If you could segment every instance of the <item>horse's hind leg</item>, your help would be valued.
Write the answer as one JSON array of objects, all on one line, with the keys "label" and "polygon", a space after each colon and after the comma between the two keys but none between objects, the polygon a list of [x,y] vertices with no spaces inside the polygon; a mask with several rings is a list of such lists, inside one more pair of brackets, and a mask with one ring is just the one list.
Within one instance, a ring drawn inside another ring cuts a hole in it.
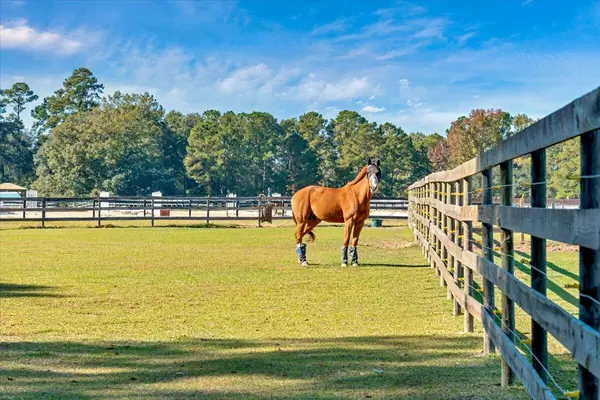
[{"label": "horse's hind leg", "polygon": [[296,253],[298,257],[298,262],[303,266],[308,266],[306,255],[306,244],[302,243],[302,239],[305,234],[307,224],[303,222],[297,222],[295,236],[297,245],[296,246]]},{"label": "horse's hind leg", "polygon": [[306,244],[302,243],[302,239],[305,235],[310,234],[314,239],[314,234],[312,234],[312,231],[321,221],[317,219],[311,219],[306,222],[301,222],[297,223],[296,228],[296,233],[295,233],[297,244],[296,252],[298,256],[299,263],[303,266],[308,266],[306,255]]}]

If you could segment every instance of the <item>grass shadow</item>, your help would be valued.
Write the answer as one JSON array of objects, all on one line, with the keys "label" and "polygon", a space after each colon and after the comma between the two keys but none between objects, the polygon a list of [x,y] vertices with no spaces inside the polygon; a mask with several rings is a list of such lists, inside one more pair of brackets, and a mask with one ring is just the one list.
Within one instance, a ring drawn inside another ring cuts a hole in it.
[{"label": "grass shadow", "polygon": [[[551,291],[566,302],[574,307],[579,308],[579,299],[574,296],[558,284],[551,279],[547,278],[546,280],[547,284],[547,289]],[[524,273],[531,276],[531,269],[532,268],[517,260],[514,260],[514,264],[515,268]]]},{"label": "grass shadow", "polygon": [[358,267],[382,267],[403,268],[430,268],[429,264],[413,264],[391,263],[362,263],[358,265],[360,266]]},{"label": "grass shadow", "polygon": [[0,298],[32,297],[65,297],[59,294],[53,293],[48,293],[47,291],[53,290],[56,288],[51,286],[35,285],[28,285],[8,283],[0,283]]},{"label": "grass shadow", "polygon": [[[546,266],[550,269],[565,276],[570,278],[573,279],[578,282],[579,278],[578,274],[576,274],[565,269],[549,261],[546,261]],[[530,255],[522,251],[516,250],[515,249],[515,253],[525,258],[530,258]]]},{"label": "grass shadow", "polygon": [[273,399],[318,398],[322,399],[391,397],[402,399],[456,398],[480,395],[482,391],[497,394],[489,398],[527,398],[521,386],[507,390],[495,387],[500,374],[496,358],[479,357],[472,350],[479,347],[480,338],[473,336],[424,335],[420,336],[383,336],[318,339],[273,339],[257,341],[228,339],[189,339],[173,342],[127,342],[105,343],[53,342],[27,342],[7,343],[1,346],[6,360],[0,367],[0,381],[4,387],[3,394],[22,399],[54,398],[101,399],[166,398]]}]

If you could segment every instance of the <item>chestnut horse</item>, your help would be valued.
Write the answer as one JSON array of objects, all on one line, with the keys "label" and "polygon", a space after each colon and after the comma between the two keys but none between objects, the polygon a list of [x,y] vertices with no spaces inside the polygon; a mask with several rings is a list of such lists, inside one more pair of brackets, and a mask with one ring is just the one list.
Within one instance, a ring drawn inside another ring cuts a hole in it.
[{"label": "chestnut horse", "polygon": [[348,263],[348,247],[351,235],[353,236],[352,245],[350,251],[352,266],[358,266],[358,257],[357,248],[359,237],[365,221],[369,214],[371,196],[376,190],[381,176],[380,161],[372,162],[369,158],[367,166],[363,167],[354,180],[339,188],[330,188],[318,186],[307,186],[294,194],[291,201],[293,218],[296,225],[295,235],[297,246],[296,251],[299,263],[303,266],[308,266],[306,255],[306,245],[301,241],[306,234],[314,241],[313,229],[322,221],[345,224],[344,237],[342,249],[341,262],[344,268]]}]

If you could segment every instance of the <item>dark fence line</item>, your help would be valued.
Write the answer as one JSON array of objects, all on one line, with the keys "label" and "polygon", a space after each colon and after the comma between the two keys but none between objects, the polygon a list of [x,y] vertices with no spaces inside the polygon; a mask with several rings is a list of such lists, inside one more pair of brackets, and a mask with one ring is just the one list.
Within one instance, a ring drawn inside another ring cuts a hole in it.
[{"label": "dark fence line", "polygon": [[[257,220],[260,226],[261,212],[266,205],[270,206],[270,219],[275,220],[291,219],[291,197],[269,197],[265,196],[249,197],[151,197],[125,196],[123,197],[86,197],[82,198],[66,197],[42,197],[0,200],[0,222],[41,222],[43,228],[46,222],[57,221],[96,221],[99,227],[103,221],[150,220],[153,227],[156,220],[180,220],[203,221],[248,220]],[[384,214],[372,214],[371,218],[386,219],[407,219],[408,200],[400,198],[372,198],[371,203],[371,211],[377,213],[388,211]]]}]

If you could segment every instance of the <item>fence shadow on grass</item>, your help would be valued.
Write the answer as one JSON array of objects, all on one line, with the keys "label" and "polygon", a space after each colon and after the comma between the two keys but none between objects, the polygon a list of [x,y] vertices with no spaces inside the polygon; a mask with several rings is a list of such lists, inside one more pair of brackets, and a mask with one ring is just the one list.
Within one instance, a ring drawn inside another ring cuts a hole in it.
[{"label": "fence shadow on grass", "polygon": [[[573,295],[566,290],[564,288],[548,277],[546,278],[547,285],[547,289],[555,294],[560,298],[572,306],[578,308],[579,306],[579,300]],[[515,268],[528,275],[531,276],[531,267],[525,264],[520,261],[515,260],[514,263]],[[524,254],[525,257],[529,257],[528,256]]]},{"label": "fence shadow on grass", "polygon": [[429,264],[413,264],[393,263],[361,263],[359,268],[364,267],[383,267],[404,268],[429,268]]},{"label": "fence shadow on grass", "polygon": [[0,366],[0,395],[22,399],[53,398],[99,399],[166,398],[272,399],[319,398],[324,399],[389,397],[411,399],[442,398],[480,398],[481,392],[494,394],[493,398],[527,398],[521,387],[505,390],[495,386],[499,378],[498,359],[478,356],[480,338],[473,336],[426,336],[365,337],[322,339],[280,339],[256,341],[201,339],[190,339],[173,342],[128,342],[106,343],[52,342],[20,342],[1,345],[5,361]]},{"label": "fence shadow on grass", "polygon": [[60,294],[52,293],[51,291],[57,288],[50,286],[18,284],[10,283],[6,283],[0,282],[0,298],[30,297],[64,297]]},{"label": "fence shadow on grass", "polygon": [[[572,306],[578,308],[579,306],[579,299],[566,290],[547,276],[547,289]],[[548,269],[553,270],[568,277],[578,281],[578,276],[560,267],[553,263],[547,261],[546,265]],[[531,267],[520,261],[515,256],[514,261],[514,265],[516,269],[530,276],[531,276]],[[515,254],[520,256],[528,263],[530,259],[530,255],[521,251],[515,250]],[[480,250],[482,249],[482,245],[474,242],[474,247]],[[496,246],[500,246],[500,242],[495,239],[494,244]],[[495,254],[499,256],[499,252],[494,251]]]}]

